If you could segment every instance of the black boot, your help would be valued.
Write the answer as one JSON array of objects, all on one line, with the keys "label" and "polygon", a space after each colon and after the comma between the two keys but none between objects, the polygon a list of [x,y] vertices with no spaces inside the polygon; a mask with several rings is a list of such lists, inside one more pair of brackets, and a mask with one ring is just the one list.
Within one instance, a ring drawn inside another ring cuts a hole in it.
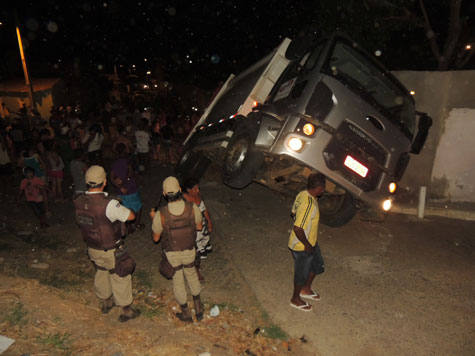
[{"label": "black boot", "polygon": [[196,318],[198,322],[202,320],[203,318],[203,309],[202,304],[200,299],[200,295],[196,296],[193,296],[194,307],[195,307]]},{"label": "black boot", "polygon": [[103,314],[108,314],[115,304],[113,297],[114,296],[112,296],[108,298],[104,300],[103,300],[102,304],[101,311]]},{"label": "black boot", "polygon": [[185,305],[180,305],[181,309],[181,313],[176,313],[176,315],[181,321],[186,322],[193,322],[192,317],[187,304],[183,304]]},{"label": "black boot", "polygon": [[122,312],[118,320],[121,322],[126,322],[139,316],[140,314],[140,310],[136,309],[132,309],[130,305],[128,306],[122,307]]}]

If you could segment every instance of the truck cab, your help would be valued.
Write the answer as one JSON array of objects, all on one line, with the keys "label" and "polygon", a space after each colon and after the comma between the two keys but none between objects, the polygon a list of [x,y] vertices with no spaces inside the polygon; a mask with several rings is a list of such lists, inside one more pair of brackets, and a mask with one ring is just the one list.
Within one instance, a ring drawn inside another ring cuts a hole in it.
[{"label": "truck cab", "polygon": [[[414,99],[401,83],[370,55],[343,33],[335,33],[329,36],[321,35],[283,43],[269,58],[247,74],[252,73],[259,78],[245,98],[236,98],[243,104],[222,116],[211,109],[189,138],[178,167],[182,172],[186,172],[186,161],[192,156],[188,164],[194,163],[196,168],[212,161],[222,167],[223,181],[232,187],[241,189],[254,180],[274,190],[293,195],[304,188],[308,175],[315,172],[323,173],[327,179],[325,194],[318,200],[322,222],[332,226],[340,226],[351,220],[358,208],[369,206],[385,212],[390,209],[393,195],[409,161],[410,153],[419,153],[427,136],[431,120],[426,114],[416,112]],[[220,107],[225,97],[234,97],[232,85],[215,102],[215,108]],[[252,93],[261,87],[260,100],[253,100]],[[272,82],[265,77],[269,73],[278,78]],[[247,102],[253,102],[252,106],[240,112]],[[416,133],[417,113],[419,115],[419,129]],[[284,60],[280,54],[285,51]]]}]

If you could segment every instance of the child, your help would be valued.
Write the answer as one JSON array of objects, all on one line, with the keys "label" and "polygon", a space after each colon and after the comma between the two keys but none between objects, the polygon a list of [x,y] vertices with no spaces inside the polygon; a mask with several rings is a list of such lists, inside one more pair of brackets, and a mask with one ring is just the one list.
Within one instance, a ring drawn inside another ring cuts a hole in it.
[{"label": "child", "polygon": [[45,182],[39,178],[34,175],[35,171],[32,167],[27,166],[24,171],[26,176],[21,182],[20,187],[19,199],[20,201],[24,192],[27,201],[36,217],[40,220],[40,227],[45,228],[49,226],[46,222],[45,215],[45,206],[43,201],[43,197],[46,193],[45,188]]}]

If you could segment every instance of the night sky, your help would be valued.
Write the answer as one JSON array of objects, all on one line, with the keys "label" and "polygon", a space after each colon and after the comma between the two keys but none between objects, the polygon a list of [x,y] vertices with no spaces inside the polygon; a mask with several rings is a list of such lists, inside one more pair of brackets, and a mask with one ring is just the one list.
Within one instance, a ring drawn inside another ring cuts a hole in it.
[{"label": "night sky", "polygon": [[[216,81],[225,79],[229,73],[242,70],[277,46],[285,36],[293,38],[317,22],[329,29],[353,26],[359,27],[362,38],[354,38],[357,42],[368,40],[360,22],[368,20],[363,13],[349,13],[345,7],[333,7],[340,1],[297,1],[293,0],[245,1],[230,0],[184,1],[126,1],[114,0],[92,1],[63,1],[43,0],[2,2],[0,36],[2,47],[0,70],[0,80],[22,75],[14,27],[16,17],[22,29],[29,65],[33,76],[67,76],[74,72],[96,72],[111,73],[115,63],[120,73],[126,73],[134,63],[139,76],[150,70],[157,79],[170,79],[193,82],[211,87]],[[369,26],[371,32],[380,33],[364,46],[371,52],[377,49],[383,50],[382,62],[392,69],[429,69],[433,62],[423,31],[412,31],[410,37],[400,31],[394,33],[382,32],[376,23]],[[446,12],[436,9],[429,8],[437,17],[436,25],[444,26]],[[463,11],[472,13],[475,9],[465,6]]]}]

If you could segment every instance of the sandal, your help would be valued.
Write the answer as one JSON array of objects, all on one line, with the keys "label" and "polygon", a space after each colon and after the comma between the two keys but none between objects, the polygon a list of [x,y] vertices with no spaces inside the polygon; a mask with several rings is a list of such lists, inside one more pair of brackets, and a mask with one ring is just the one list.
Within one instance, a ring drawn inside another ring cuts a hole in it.
[{"label": "sandal", "polygon": [[321,299],[319,294],[315,292],[312,291],[312,294],[307,294],[309,295],[304,294],[300,294],[300,297],[305,299],[309,299],[315,301],[319,301]]},{"label": "sandal", "polygon": [[291,307],[295,308],[304,312],[310,312],[312,310],[312,306],[309,304],[305,302],[305,304],[299,305],[297,305],[291,302],[290,305]]}]

